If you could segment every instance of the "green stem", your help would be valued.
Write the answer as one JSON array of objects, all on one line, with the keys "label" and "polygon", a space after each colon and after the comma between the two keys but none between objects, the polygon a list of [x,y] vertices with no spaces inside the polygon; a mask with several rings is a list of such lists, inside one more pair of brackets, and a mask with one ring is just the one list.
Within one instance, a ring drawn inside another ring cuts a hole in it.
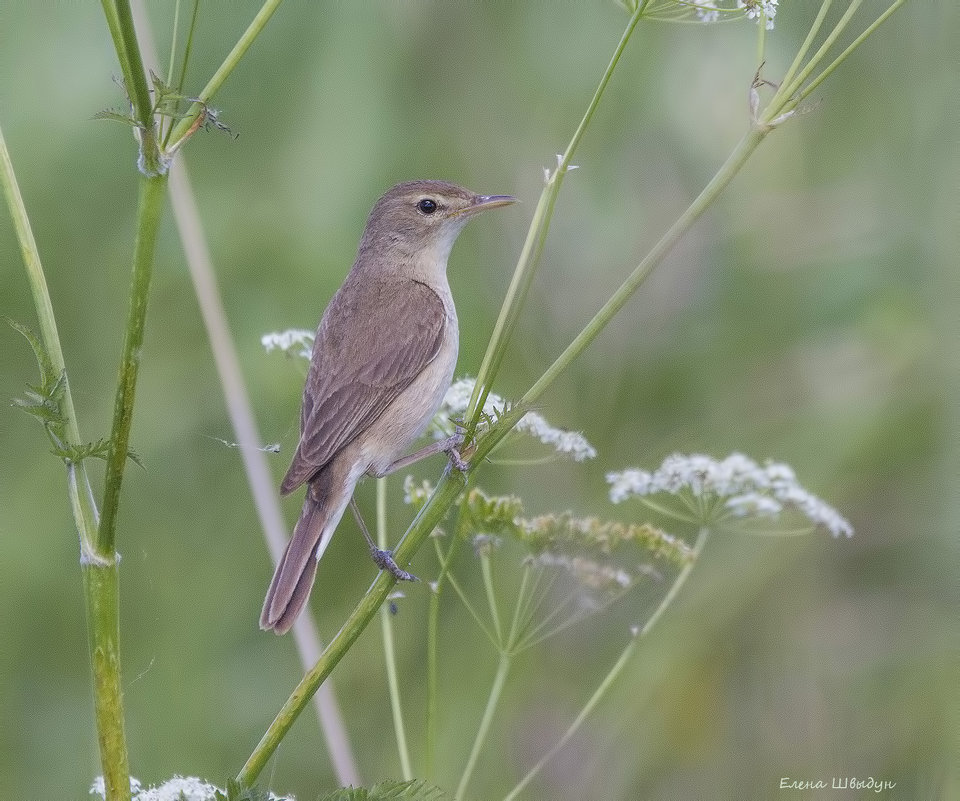
[{"label": "green stem", "polygon": [[[281,741],[318,688],[339,662],[367,626],[395,584],[397,579],[385,570],[381,572],[337,633],[324,650],[315,666],[304,676],[265,733],[236,778],[242,786],[252,786]],[[411,560],[466,485],[467,477],[458,471],[452,471],[448,468],[432,495],[416,517],[395,550],[394,555],[398,564],[405,564]]]},{"label": "green stem", "polygon": [[[400,694],[391,616],[388,607],[382,606],[380,610],[381,622],[381,631],[392,714],[403,780],[411,780],[413,775],[405,731]],[[387,548],[386,511],[386,478],[376,480],[376,502],[378,546],[382,549]]]},{"label": "green stem", "polygon": [[120,661],[118,600],[118,562],[108,565],[89,563],[83,565],[84,590],[87,612],[88,642],[94,680],[94,695],[100,753],[107,801],[127,801],[131,798],[128,756],[125,737]]},{"label": "green stem", "polygon": [[789,68],[780,83],[780,87],[791,85],[794,77],[802,65],[814,41],[822,26],[833,0],[823,0],[817,15],[804,41]]},{"label": "green stem", "polygon": [[809,84],[800,91],[796,98],[787,105],[787,109],[793,108],[809,96],[846,58],[870,36],[897,10],[904,4],[907,0],[895,0],[895,2],[866,29]]},{"label": "green stem", "polygon": [[203,110],[203,104],[209,102],[229,76],[240,60],[256,39],[283,0],[265,0],[258,13],[217,70],[197,97],[200,102],[194,103],[188,113],[175,127],[167,139],[173,142],[172,148],[177,147],[195,124],[197,117]]},{"label": "green stem", "polygon": [[466,790],[489,732],[490,726],[508,676],[512,662],[511,655],[505,651],[500,654],[498,667],[472,749],[455,793],[454,798],[460,801],[465,797]]},{"label": "green stem", "polygon": [[763,139],[767,131],[759,128],[755,128],[746,134],[717,173],[700,194],[676,221],[585,327],[521,399],[518,405],[521,409],[529,408],[570,364],[599,334],[627,302],[643,282],[705,210],[730,182]]},{"label": "green stem", "polygon": [[542,769],[571,739],[616,681],[639,646],[640,641],[651,631],[666,610],[673,602],[686,582],[701,554],[709,535],[708,528],[701,528],[693,553],[693,557],[680,572],[662,601],[643,627],[631,639],[621,654],[575,719],[561,737],[528,772],[514,788],[505,796],[503,801],[515,801],[520,794]]},{"label": "green stem", "polygon": [[846,11],[818,50],[811,58],[807,65],[800,70],[789,84],[783,83],[771,102],[763,117],[763,122],[768,122],[790,107],[791,101],[839,37],[864,0],[852,0]]},{"label": "green stem", "polygon": [[141,177],[136,239],[134,251],[131,293],[114,409],[114,414],[106,472],[102,516],[97,538],[98,552],[112,553],[115,541],[116,517],[124,471],[129,453],[129,441],[143,340],[148,299],[157,235],[162,214],[167,176]]},{"label": "green stem", "polygon": [[479,370],[466,415],[468,434],[472,435],[475,430],[488,393],[502,362],[537,269],[558,194],[564,178],[570,166],[572,158],[592,119],[608,84],[629,40],[644,12],[650,0],[641,0],[636,11],[632,14],[582,119],[555,169],[551,171],[540,197],[509,287]]},{"label": "green stem", "polygon": [[440,602],[451,564],[459,545],[463,541],[469,522],[467,499],[463,497],[447,550],[440,558],[439,544],[437,545],[440,567],[437,578],[431,587],[428,617],[427,646],[427,694],[425,774],[429,779],[433,774],[433,763],[436,745],[436,729],[438,717],[438,655]]},{"label": "green stem", "polygon": [[[39,334],[51,363],[57,372],[66,376],[60,413],[65,422],[67,445],[80,445],[81,441],[75,408],[52,304],[39,253],[3,134],[0,127],[0,178],[7,206],[12,217],[34,303],[39,326]],[[94,561],[98,558],[95,545],[99,514],[92,497],[92,492],[84,464],[71,464],[68,485],[75,524],[79,535],[82,559]]]},{"label": "green stem", "polygon": [[426,715],[425,753],[425,776],[429,779],[433,779],[438,713],[438,654],[440,599],[439,582],[431,588],[428,612],[427,641],[427,692]]},{"label": "green stem", "polygon": [[[79,534],[88,626],[88,639],[94,685],[95,712],[107,801],[130,801],[129,766],[125,739],[118,642],[117,563],[113,551],[102,551],[97,548],[98,513],[83,463],[67,462],[68,490],[76,527]],[[66,376],[65,364],[51,301],[39,254],[3,135],[0,128],[0,180],[14,223],[34,301],[43,343],[53,367]],[[61,405],[61,411],[69,444],[79,445],[81,441],[70,386],[66,380]]]},{"label": "green stem", "polygon": [[497,646],[501,648],[505,647],[505,642],[503,638],[503,633],[493,580],[489,554],[483,553],[480,559],[482,577],[491,618],[496,639]]},{"label": "green stem", "polygon": [[102,5],[121,68],[125,89],[132,105],[140,144],[140,155],[139,168],[144,175],[152,177],[166,173],[167,167],[160,151],[154,117],[153,104],[148,86],[128,0],[102,0]]}]

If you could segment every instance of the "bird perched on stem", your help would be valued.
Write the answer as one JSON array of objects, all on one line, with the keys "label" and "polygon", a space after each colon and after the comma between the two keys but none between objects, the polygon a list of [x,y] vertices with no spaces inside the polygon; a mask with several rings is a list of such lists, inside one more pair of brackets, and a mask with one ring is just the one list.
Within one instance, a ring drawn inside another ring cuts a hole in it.
[{"label": "bird perched on stem", "polygon": [[434,416],[452,379],[457,359],[459,338],[457,316],[446,275],[447,260],[455,240],[466,223],[479,212],[516,202],[514,197],[477,195],[457,185],[440,181],[416,181],[395,185],[378,200],[369,216],[354,265],[325,310],[318,328],[302,400],[300,441],[280,490],[286,495],[306,482],[307,490],[300,517],[271,582],[260,618],[260,627],[281,634],[289,630],[307,600],[316,575],[317,564],[349,504],[378,566],[404,581],[415,578],[395,564],[391,553],[375,547],[353,499],[354,487],[363,475],[383,476],[432,454],[447,452],[456,466],[465,467],[456,448],[463,441],[458,435],[403,456]]}]

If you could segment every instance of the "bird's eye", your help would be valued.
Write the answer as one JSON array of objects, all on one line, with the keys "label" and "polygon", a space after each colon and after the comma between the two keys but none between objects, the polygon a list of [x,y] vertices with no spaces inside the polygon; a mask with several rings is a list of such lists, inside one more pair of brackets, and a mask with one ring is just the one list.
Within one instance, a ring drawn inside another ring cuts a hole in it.
[{"label": "bird's eye", "polygon": [[426,215],[431,215],[435,213],[438,207],[437,202],[429,198],[425,198],[418,201],[417,207],[420,212]]}]

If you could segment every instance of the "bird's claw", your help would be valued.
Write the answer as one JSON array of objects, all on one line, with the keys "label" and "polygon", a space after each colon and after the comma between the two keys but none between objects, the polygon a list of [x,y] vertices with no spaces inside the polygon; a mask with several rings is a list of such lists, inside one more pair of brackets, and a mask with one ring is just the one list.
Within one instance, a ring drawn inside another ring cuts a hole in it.
[{"label": "bird's claw", "polygon": [[377,548],[371,548],[371,554],[372,558],[379,568],[390,573],[399,581],[420,581],[416,576],[400,568],[396,563],[390,550],[385,550]]},{"label": "bird's claw", "polygon": [[458,424],[454,435],[450,437],[448,446],[446,452],[451,464],[458,470],[464,473],[468,471],[470,465],[468,461],[464,460],[459,450],[458,450],[465,440],[464,429]]}]

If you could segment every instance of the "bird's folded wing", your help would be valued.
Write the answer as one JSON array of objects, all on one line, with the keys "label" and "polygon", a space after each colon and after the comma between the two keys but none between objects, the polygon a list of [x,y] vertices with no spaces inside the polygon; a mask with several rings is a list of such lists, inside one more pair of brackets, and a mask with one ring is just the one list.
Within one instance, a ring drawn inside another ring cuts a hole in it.
[{"label": "bird's folded wing", "polygon": [[301,414],[301,438],[294,458],[280,489],[284,494],[292,491],[318,471],[341,449],[372,424],[397,397],[436,356],[443,342],[447,315],[442,300],[429,286],[413,280],[364,282],[351,274],[328,308],[319,327],[305,389]]}]

